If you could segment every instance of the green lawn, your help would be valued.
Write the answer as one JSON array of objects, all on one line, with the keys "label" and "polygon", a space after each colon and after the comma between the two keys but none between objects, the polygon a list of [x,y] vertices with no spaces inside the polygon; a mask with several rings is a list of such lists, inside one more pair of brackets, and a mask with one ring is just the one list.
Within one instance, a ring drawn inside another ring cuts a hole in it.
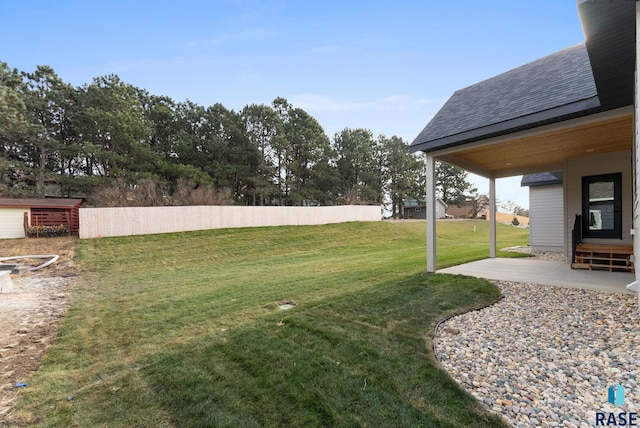
[{"label": "green lawn", "polygon": [[[504,426],[498,417],[483,412],[474,399],[459,388],[435,362],[430,341],[435,324],[445,316],[494,301],[500,296],[496,287],[484,281],[459,276],[427,275],[425,271],[425,225],[421,222],[374,222],[317,226],[235,229],[81,241],[77,256],[82,269],[73,305],[63,323],[57,343],[47,352],[42,368],[29,380],[29,387],[13,412],[13,422],[55,426],[244,427],[387,426]],[[487,222],[445,221],[438,224],[438,267],[488,256]],[[527,244],[528,231],[498,224],[499,246]],[[291,310],[278,309],[282,303],[296,304]]]}]

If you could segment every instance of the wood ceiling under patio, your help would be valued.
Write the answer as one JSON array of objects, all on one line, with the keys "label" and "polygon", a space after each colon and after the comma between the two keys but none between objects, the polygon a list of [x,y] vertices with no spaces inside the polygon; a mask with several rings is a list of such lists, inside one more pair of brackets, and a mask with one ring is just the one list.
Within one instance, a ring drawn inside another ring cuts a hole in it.
[{"label": "wood ceiling under patio", "polygon": [[571,158],[631,150],[633,139],[633,114],[626,114],[615,117],[547,131],[538,131],[534,133],[522,133],[512,138],[505,136],[495,140],[474,144],[470,147],[436,156],[441,160],[485,176],[503,177],[561,169],[564,161]]}]

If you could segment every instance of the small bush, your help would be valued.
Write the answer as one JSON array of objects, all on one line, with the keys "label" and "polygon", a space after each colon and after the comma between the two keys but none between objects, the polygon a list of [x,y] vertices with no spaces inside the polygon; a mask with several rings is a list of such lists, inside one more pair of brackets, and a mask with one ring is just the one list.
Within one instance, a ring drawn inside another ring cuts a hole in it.
[{"label": "small bush", "polygon": [[519,219],[518,221],[517,217],[514,217],[511,223],[513,224],[511,225],[518,226],[520,224]]}]

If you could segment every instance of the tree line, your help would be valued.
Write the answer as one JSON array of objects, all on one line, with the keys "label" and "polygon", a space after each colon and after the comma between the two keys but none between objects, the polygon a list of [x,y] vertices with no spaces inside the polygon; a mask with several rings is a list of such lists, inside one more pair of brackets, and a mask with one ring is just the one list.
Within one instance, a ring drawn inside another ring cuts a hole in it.
[{"label": "tree line", "polygon": [[206,108],[191,101],[177,102],[166,96],[158,96],[124,82],[116,75],[97,77],[90,83],[75,87],[63,81],[50,66],[38,66],[34,72],[19,71],[0,61],[0,193],[4,196],[62,196],[85,195],[92,205],[151,205],[225,203],[248,205],[287,205],[386,204],[393,214],[399,213],[403,198],[420,198],[423,193],[423,160],[408,152],[408,144],[399,137],[373,136],[370,130],[345,128],[330,139],[314,117],[280,97],[269,104],[251,104],[236,112],[218,103]]}]

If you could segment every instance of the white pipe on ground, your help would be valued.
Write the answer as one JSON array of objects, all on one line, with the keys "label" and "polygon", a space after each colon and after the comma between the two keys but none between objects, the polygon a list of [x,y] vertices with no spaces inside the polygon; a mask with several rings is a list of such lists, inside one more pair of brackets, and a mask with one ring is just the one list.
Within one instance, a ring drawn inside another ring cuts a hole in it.
[{"label": "white pipe on ground", "polygon": [[25,256],[18,256],[0,257],[0,262],[5,261],[11,260],[26,259],[44,259],[46,258],[51,259],[42,264],[37,266],[30,269],[30,271],[34,271],[45,267],[57,261],[60,255],[27,255]]}]

